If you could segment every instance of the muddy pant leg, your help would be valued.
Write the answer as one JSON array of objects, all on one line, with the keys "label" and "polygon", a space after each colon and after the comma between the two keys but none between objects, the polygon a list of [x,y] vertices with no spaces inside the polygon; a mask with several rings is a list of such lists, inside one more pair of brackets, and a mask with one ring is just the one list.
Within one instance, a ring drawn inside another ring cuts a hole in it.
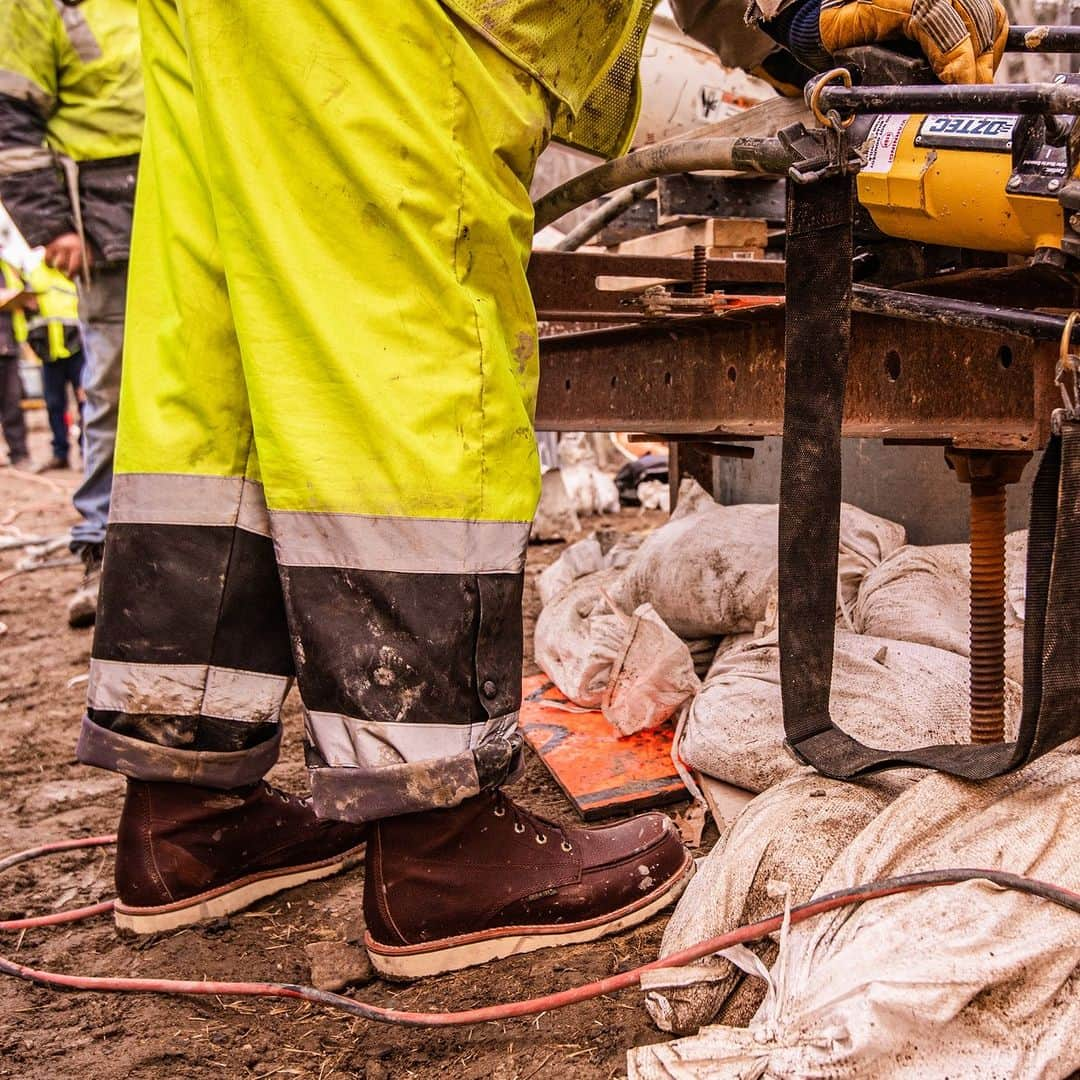
[{"label": "muddy pant leg", "polygon": [[256,0],[182,0],[213,198],[307,723],[315,807],[321,815],[360,821],[455,803],[507,777],[518,742],[515,730],[520,693],[522,564],[540,479],[532,420],[537,368],[535,315],[524,275],[533,222],[526,184],[550,129],[550,104],[536,83],[478,36],[456,24],[437,0],[337,0],[279,3],[271,20]]},{"label": "muddy pant leg", "polygon": [[121,375],[128,263],[101,265],[95,270],[91,284],[82,295],[85,359],[83,377],[85,404],[83,411],[83,444],[84,478],[72,499],[82,519],[72,529],[72,549],[78,550],[85,545],[103,543],[108,519],[113,474]]},{"label": "muddy pant leg", "polygon": [[42,364],[42,374],[43,392],[52,440],[51,448],[54,457],[66,460],[69,454],[68,430],[66,421],[68,374],[65,359],[51,360],[45,359]]},{"label": "muddy pant leg", "polygon": [[202,178],[206,168],[176,5],[161,0],[141,4],[148,114],[136,208],[130,304],[114,485],[88,691],[88,708],[79,743],[79,760],[147,781],[178,781],[227,789],[255,781],[275,762],[279,738],[279,711],[294,671],[236,335],[211,207]]}]

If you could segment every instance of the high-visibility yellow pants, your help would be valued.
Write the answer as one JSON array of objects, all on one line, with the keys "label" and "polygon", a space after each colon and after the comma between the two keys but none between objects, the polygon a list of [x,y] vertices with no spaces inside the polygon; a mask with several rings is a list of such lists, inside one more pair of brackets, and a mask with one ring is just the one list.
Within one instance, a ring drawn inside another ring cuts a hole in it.
[{"label": "high-visibility yellow pants", "polygon": [[527,184],[550,130],[551,101],[537,83],[433,0],[140,0],[148,114],[136,207],[116,475],[80,760],[137,777],[229,788],[257,780],[276,759],[280,705],[295,677],[302,698],[316,809],[325,816],[362,820],[455,803],[504,777],[516,756],[521,654],[520,604],[524,553],[539,486],[532,418],[537,371],[536,320],[525,276],[533,222]]}]

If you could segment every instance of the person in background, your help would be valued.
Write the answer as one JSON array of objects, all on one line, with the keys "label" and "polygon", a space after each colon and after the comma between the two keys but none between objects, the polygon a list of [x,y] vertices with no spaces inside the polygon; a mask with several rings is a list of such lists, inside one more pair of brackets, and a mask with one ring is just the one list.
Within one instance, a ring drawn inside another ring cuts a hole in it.
[{"label": "person in background", "polygon": [[31,275],[27,284],[33,300],[24,315],[26,341],[42,363],[43,393],[52,440],[51,457],[36,467],[36,473],[70,468],[70,444],[68,418],[69,388],[80,413],[80,429],[83,409],[82,377],[84,356],[78,318],[78,299],[75,285],[58,271],[42,266]]},{"label": "person in background", "polygon": [[19,371],[20,348],[15,335],[12,311],[8,308],[22,294],[21,282],[16,275],[10,274],[7,265],[0,264],[3,277],[3,289],[0,293],[0,425],[8,450],[8,465],[18,468],[26,467],[29,463],[25,417],[22,410],[22,387]]},{"label": "person in background", "polygon": [[132,213],[144,115],[144,102],[136,0],[0,0],[0,199],[30,247],[44,246],[46,264],[81,282],[84,323],[84,479],[73,499],[81,518],[72,530],[72,549],[83,558],[84,579],[69,604],[68,619],[72,627],[91,626],[95,618],[102,556],[111,496]]}]

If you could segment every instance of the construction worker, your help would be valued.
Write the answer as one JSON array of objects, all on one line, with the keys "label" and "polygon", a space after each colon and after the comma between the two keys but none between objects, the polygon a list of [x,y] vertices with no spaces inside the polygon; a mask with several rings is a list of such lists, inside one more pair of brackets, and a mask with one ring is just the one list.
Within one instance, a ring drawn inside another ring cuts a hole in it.
[{"label": "construction worker", "polygon": [[8,465],[25,470],[30,462],[27,440],[27,428],[22,406],[23,388],[19,371],[20,349],[14,321],[19,310],[11,305],[19,302],[22,292],[22,281],[6,264],[0,262],[0,283],[3,287],[0,293],[0,428],[8,449]]},{"label": "construction worker", "polygon": [[[597,829],[558,827],[522,809],[500,790],[519,771],[522,565],[540,481],[532,422],[537,373],[536,319],[525,276],[533,217],[527,189],[537,157],[552,134],[610,156],[626,147],[636,118],[638,61],[651,2],[488,0],[277,0],[140,0],[148,118],[140,175],[116,479],[79,759],[128,777],[117,852],[118,923],[148,933],[231,912],[279,888],[347,866],[368,839],[364,899],[368,948],[379,972],[405,978],[464,967],[502,955],[599,937],[642,921],[677,897],[694,865],[666,817],[655,813]],[[295,678],[304,707],[312,802],[296,801],[260,781],[278,755],[280,705]]]},{"label": "construction worker", "polygon": [[[37,473],[69,468],[68,389],[72,391],[81,415],[82,409],[81,383],[83,356],[78,317],[78,297],[75,283],[55,269],[39,264],[32,272],[18,279],[25,287],[26,305],[12,313],[16,340],[27,343],[41,362],[43,394],[52,438],[52,456],[34,469]],[[4,264],[5,273],[17,273],[14,268]]]},{"label": "construction worker", "polygon": [[872,3],[867,0],[749,0],[671,0],[672,11],[682,30],[715,50],[724,64],[744,67],[788,95],[798,95],[810,73],[836,66],[832,55],[855,46],[879,43],[887,46],[906,39],[917,44],[943,83],[992,82],[1003,53],[1008,30],[1008,16],[998,0],[886,0]]},{"label": "construction worker", "polygon": [[71,626],[89,626],[94,619],[112,481],[128,258],[137,161],[144,117],[136,0],[87,0],[80,4],[54,0],[0,0],[0,198],[30,246],[44,246],[47,265],[84,284],[82,311],[85,322],[84,480],[73,499],[81,520],[72,528],[72,549],[83,558],[84,579],[68,606]]}]

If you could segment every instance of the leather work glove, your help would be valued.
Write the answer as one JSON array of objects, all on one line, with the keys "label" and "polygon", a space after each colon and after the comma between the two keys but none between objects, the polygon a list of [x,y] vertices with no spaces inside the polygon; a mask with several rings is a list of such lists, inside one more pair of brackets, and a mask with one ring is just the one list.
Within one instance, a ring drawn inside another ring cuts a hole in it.
[{"label": "leather work glove", "polygon": [[942,83],[991,83],[1002,55],[1008,32],[1008,15],[999,0],[798,0],[759,25],[806,65],[819,71],[831,64],[830,55],[855,46],[882,44],[907,38],[916,43]]}]

